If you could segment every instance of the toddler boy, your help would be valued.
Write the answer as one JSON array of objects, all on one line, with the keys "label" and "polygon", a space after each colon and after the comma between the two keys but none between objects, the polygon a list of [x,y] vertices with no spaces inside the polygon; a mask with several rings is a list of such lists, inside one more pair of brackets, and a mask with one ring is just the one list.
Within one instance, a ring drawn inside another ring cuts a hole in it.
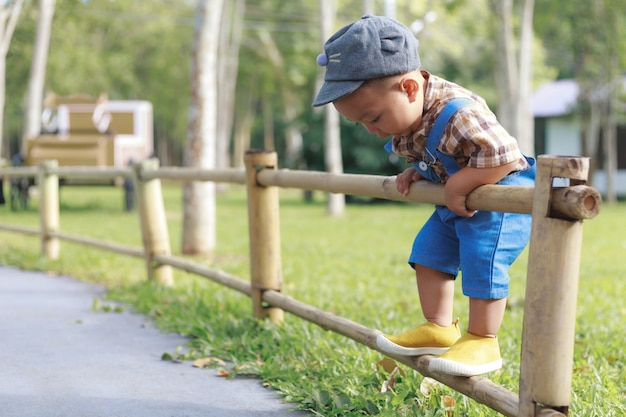
[{"label": "toddler boy", "polygon": [[[501,126],[482,98],[462,87],[420,69],[417,40],[407,27],[390,18],[367,15],[339,30],[325,43],[324,52],[317,59],[318,64],[326,67],[325,81],[312,106],[331,104],[347,119],[361,124],[371,133],[381,138],[392,137],[386,147],[413,165],[397,176],[397,191],[406,196],[412,182],[423,179],[444,184],[445,206],[435,206],[435,211],[416,236],[408,262],[415,269],[419,298],[426,323],[398,335],[378,335],[377,344],[381,351],[401,355],[441,355],[429,362],[432,371],[465,376],[479,375],[499,369],[502,365],[497,333],[503,319],[508,293],[508,269],[527,244],[530,237],[530,215],[469,210],[465,205],[466,197],[477,187],[487,184],[534,185],[534,160],[522,154],[515,139]],[[463,292],[469,299],[469,322],[467,332],[461,336],[457,320],[453,321],[454,281],[461,270]]]}]

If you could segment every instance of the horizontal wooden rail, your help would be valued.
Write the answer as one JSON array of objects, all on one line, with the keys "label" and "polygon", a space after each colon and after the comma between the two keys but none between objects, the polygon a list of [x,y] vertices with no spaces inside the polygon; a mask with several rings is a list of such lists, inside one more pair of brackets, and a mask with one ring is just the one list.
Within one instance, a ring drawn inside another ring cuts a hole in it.
[{"label": "horizontal wooden rail", "polygon": [[39,228],[36,229],[34,228],[20,226],[16,226],[4,224],[0,224],[0,230],[2,230],[24,234],[31,235],[40,235],[41,232]]},{"label": "horizontal wooden rail", "polygon": [[[246,184],[246,178],[245,169],[225,169],[209,170],[196,168],[180,167],[163,167],[157,170],[150,170],[142,171],[141,175],[143,180],[157,179],[162,179],[182,181],[209,181],[223,183],[227,183]],[[106,180],[120,178],[133,178],[133,172],[131,168],[102,167],[101,168],[95,167],[78,166],[74,167],[60,167],[49,170],[50,174],[57,174],[60,178],[69,179],[79,179],[90,180],[95,179]],[[6,168],[0,168],[0,177],[27,177],[36,178],[38,170],[38,167],[18,167]]]},{"label": "horizontal wooden rail", "polygon": [[0,178],[3,177],[11,178],[14,177],[23,177],[36,178],[38,171],[38,167],[6,167],[4,168],[0,168]]},{"label": "horizontal wooden rail", "polygon": [[[333,174],[316,171],[284,170],[264,170],[258,173],[258,180],[261,185],[331,192],[392,200],[445,205],[443,186],[426,181],[419,181],[412,184],[408,197],[397,193],[395,176],[388,177],[372,175],[346,174]],[[467,204],[470,209],[530,214],[532,210],[534,188],[496,185],[485,185],[476,189],[468,197]],[[600,212],[602,198],[596,189],[586,185],[575,185],[570,187],[553,188],[551,216],[566,219],[592,219]],[[168,168],[142,171],[142,180],[163,179],[183,181],[209,181],[229,183],[246,184],[246,171],[239,169],[205,170],[194,168]],[[112,180],[116,178],[133,178],[132,170],[128,168],[59,167],[49,171],[65,179],[87,179]],[[15,177],[36,177],[37,167],[0,168],[0,176]]]},{"label": "horizontal wooden rail", "polygon": [[[48,169],[47,173],[57,175],[61,178],[66,179],[72,179],[91,180],[95,179],[102,180],[106,180],[120,178],[132,178],[132,170],[128,168],[102,167],[87,167],[83,166],[69,167],[65,167],[53,167]],[[0,177],[21,177],[36,178],[38,171],[38,167],[15,167],[11,168],[0,168]]]},{"label": "horizontal wooden rail", "polygon": [[[269,170],[259,171],[257,178],[260,185],[323,191],[357,195],[399,201],[408,201],[441,205],[445,205],[443,186],[427,181],[420,181],[413,183],[408,196],[400,195],[396,189],[396,177],[385,177],[373,175],[335,174],[313,171]],[[470,209],[528,214],[532,213],[534,187],[495,185],[483,185],[468,195],[467,205]],[[593,188],[585,185],[554,189],[552,196],[552,216],[567,219],[591,219],[599,213],[602,199],[600,193]]]},{"label": "horizontal wooden rail", "polygon": [[51,174],[56,174],[62,179],[98,180],[113,180],[117,178],[132,178],[132,170],[128,168],[102,167],[103,168],[93,167],[80,167],[59,167],[50,171]]},{"label": "horizontal wooden rail", "polygon": [[214,269],[177,257],[170,255],[163,255],[155,254],[153,258],[155,261],[191,273],[207,278],[214,282],[218,283],[247,295],[250,296],[252,291],[250,282],[220,270]]},{"label": "horizontal wooden rail", "polygon": [[74,235],[60,232],[52,232],[48,235],[70,242],[86,245],[121,254],[134,257],[143,258],[144,256],[144,250],[109,242],[102,241],[87,237]]},{"label": "horizontal wooden rail", "polygon": [[163,167],[157,170],[148,171],[143,171],[141,175],[143,180],[154,179],[162,179],[184,181],[206,181],[245,184],[246,180],[245,170],[241,169],[226,169],[208,170],[195,168],[175,167]]}]

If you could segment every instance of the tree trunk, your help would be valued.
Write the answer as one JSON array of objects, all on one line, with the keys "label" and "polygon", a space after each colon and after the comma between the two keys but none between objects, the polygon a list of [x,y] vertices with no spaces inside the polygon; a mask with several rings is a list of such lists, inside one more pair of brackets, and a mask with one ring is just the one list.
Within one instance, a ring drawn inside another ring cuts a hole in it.
[{"label": "tree trunk", "polygon": [[583,84],[580,91],[579,100],[587,106],[589,110],[581,115],[581,129],[583,133],[582,142],[583,155],[591,157],[590,164],[590,168],[588,178],[589,182],[592,183],[596,172],[598,168],[598,156],[601,119],[601,113],[602,103],[595,100],[593,96],[594,86],[587,87]]},{"label": "tree trunk", "polygon": [[253,99],[254,94],[251,89],[246,89],[246,96],[242,104],[240,109],[237,113],[238,121],[235,125],[234,138],[233,164],[235,168],[244,168],[244,156],[246,151],[250,146],[250,141],[255,112],[255,103]]},{"label": "tree trunk", "polygon": [[[224,3],[222,23],[220,34],[219,58],[218,67],[219,74],[218,91],[218,99],[219,105],[217,109],[218,113],[217,123],[218,135],[217,133],[216,168],[226,168],[231,167],[229,147],[231,135],[233,128],[233,117],[235,104],[237,73],[242,30],[242,21],[244,13],[244,0],[237,0]],[[220,188],[227,184],[219,184]]]},{"label": "tree trunk", "polygon": [[528,155],[535,155],[534,142],[534,119],[531,111],[530,98],[532,87],[531,83],[533,76],[532,68],[533,42],[533,22],[534,0],[523,0],[521,3],[521,20],[520,35],[519,58],[519,85],[516,118],[517,116],[517,131],[515,135],[523,152]]},{"label": "tree trunk", "polygon": [[518,95],[517,81],[518,77],[517,70],[517,64],[515,56],[515,43],[514,39],[512,18],[513,12],[513,0],[496,0],[492,2],[497,16],[497,33],[496,37],[497,47],[497,52],[496,83],[498,87],[498,97],[499,99],[497,112],[500,123],[513,135],[517,133],[516,118],[517,111],[515,105]]},{"label": "tree trunk", "polygon": [[18,0],[10,7],[3,2],[0,3],[0,160],[3,155],[4,133],[4,115],[6,88],[6,58],[13,33],[23,5],[24,0]]},{"label": "tree trunk", "polygon": [[41,118],[47,60],[50,41],[52,23],[55,6],[55,0],[39,0],[39,12],[37,22],[33,55],[33,59],[31,65],[28,89],[25,105],[24,124],[23,130],[21,152],[24,157],[26,156],[26,143],[27,139],[37,136],[41,130]]},{"label": "tree trunk", "polygon": [[530,109],[530,102],[532,71],[533,20],[534,0],[522,0],[521,7],[519,45],[519,51],[516,56],[516,40],[515,42],[513,0],[494,0],[492,4],[497,17],[497,29],[496,34],[497,49],[496,84],[498,88],[499,103],[497,112],[500,123],[517,139],[522,152],[530,155],[534,155],[534,136],[533,119]]},{"label": "tree trunk", "polygon": [[274,114],[271,100],[267,95],[261,101],[263,120],[264,133],[263,138],[263,149],[269,151],[275,151],[274,130]]},{"label": "tree trunk", "polygon": [[604,112],[603,137],[604,168],[606,177],[606,203],[617,203],[616,176],[618,170],[617,117],[619,102],[619,96],[622,92],[622,80],[619,57],[624,49],[623,44],[623,37],[618,36],[620,32],[618,28],[621,22],[614,16],[618,13],[610,2],[598,1],[599,12],[602,17],[604,30],[608,33],[604,36],[606,52],[604,61],[606,64],[604,69],[606,84],[606,111]]},{"label": "tree trunk", "polygon": [[[327,172],[332,173],[339,174],[343,173],[343,169],[340,132],[340,120],[339,115],[335,108],[331,105],[325,106],[325,127],[324,131],[325,135],[325,160]],[[321,16],[321,34],[324,43],[331,36],[335,17],[335,12],[333,0],[320,0]],[[339,194],[329,193],[327,203],[327,213],[331,216],[338,216],[343,215],[345,208],[345,195]]]},{"label": "tree trunk", "polygon": [[[327,105],[325,111],[325,156],[327,172],[335,174],[343,174],[343,169],[340,136],[340,119],[339,114],[332,105]],[[345,194],[328,193],[327,212],[330,216],[342,216],[345,210]]]},{"label": "tree trunk", "polygon": [[616,180],[616,174],[618,169],[617,136],[617,116],[618,98],[615,90],[620,91],[618,86],[621,81],[620,77],[616,77],[610,85],[616,87],[610,89],[604,123],[603,124],[604,139],[603,143],[604,163],[604,167],[606,178],[606,199],[607,203],[617,203]]},{"label": "tree trunk", "polygon": [[[188,145],[186,150],[185,165],[205,169],[214,169],[216,165],[215,157],[217,128],[216,124],[217,114],[217,62],[221,12],[224,0],[199,0],[195,21],[191,68],[191,103],[189,115],[188,138]],[[184,190],[184,208],[182,250],[183,254],[198,254],[207,255],[212,254],[216,243],[215,216],[215,183],[195,181],[186,184]]]},{"label": "tree trunk", "polygon": [[[285,136],[286,146],[284,159],[284,163],[287,168],[297,168],[301,159],[302,148],[303,144],[303,137],[301,131],[295,122],[299,111],[299,106],[296,93],[292,87],[282,78],[279,87],[283,104],[284,118],[286,126]],[[270,61],[278,73],[285,73],[284,60],[274,40],[269,32],[262,30],[259,34],[259,38]]]},{"label": "tree trunk", "polygon": [[374,15],[375,13],[374,3],[373,0],[363,0],[363,14],[365,15],[369,14]]},{"label": "tree trunk", "polygon": [[283,96],[285,109],[286,127],[286,138],[285,167],[291,169],[296,169],[300,168],[302,161],[303,135],[296,123],[299,107],[297,97],[290,88]]}]

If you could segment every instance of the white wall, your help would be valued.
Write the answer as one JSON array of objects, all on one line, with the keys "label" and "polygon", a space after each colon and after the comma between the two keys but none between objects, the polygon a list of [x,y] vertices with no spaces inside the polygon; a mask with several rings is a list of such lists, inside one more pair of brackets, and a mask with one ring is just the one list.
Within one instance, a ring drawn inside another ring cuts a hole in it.
[{"label": "white wall", "polygon": [[554,155],[565,155],[574,156],[581,155],[582,151],[581,142],[580,129],[579,125],[576,121],[569,118],[549,118],[546,124],[546,153]]},{"label": "white wall", "polygon": [[[562,117],[548,119],[546,125],[546,154],[559,155],[577,156],[582,154],[582,148],[579,123],[575,119]],[[592,186],[603,194],[607,192],[606,174],[603,170],[599,170],[595,174]],[[626,170],[618,170],[615,182],[616,192],[620,195],[626,195]]]},{"label": "white wall", "polygon": [[[595,174],[592,186],[604,195],[606,195],[607,187],[607,181],[605,172],[602,170],[598,170]],[[615,185],[616,193],[623,196],[626,195],[626,170],[618,170],[615,180]]]}]

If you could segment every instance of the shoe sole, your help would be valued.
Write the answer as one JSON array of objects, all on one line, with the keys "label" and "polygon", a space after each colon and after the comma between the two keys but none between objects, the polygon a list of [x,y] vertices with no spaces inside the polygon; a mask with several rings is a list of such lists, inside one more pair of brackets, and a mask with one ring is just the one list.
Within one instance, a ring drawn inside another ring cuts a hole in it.
[{"label": "shoe sole", "polygon": [[429,369],[434,372],[457,376],[463,376],[467,377],[480,375],[500,369],[502,366],[502,362],[501,358],[496,361],[481,365],[469,365],[441,358],[435,358],[430,361],[429,365]]},{"label": "shoe sole", "polygon": [[442,348],[434,347],[429,347],[411,348],[402,346],[392,342],[382,334],[378,334],[376,340],[377,345],[384,353],[406,356],[436,355],[440,355],[446,352],[450,348],[446,347]]}]

